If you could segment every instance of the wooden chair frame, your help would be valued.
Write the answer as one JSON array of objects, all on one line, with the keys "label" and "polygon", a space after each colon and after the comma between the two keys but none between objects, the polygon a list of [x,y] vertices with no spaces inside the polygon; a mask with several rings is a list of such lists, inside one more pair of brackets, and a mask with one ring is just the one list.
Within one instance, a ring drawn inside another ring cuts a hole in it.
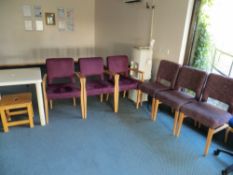
[{"label": "wooden chair frame", "polygon": [[[114,73],[107,70],[106,71],[105,69],[104,74],[112,75],[114,78],[114,112],[117,113],[118,111],[119,95],[119,74],[114,74]],[[87,117],[87,100],[86,83],[86,77],[85,77],[81,75],[79,76],[82,77],[83,85],[83,95],[84,111],[84,119],[88,118]],[[103,100],[103,94],[100,94],[101,103]],[[107,99],[108,97],[109,93],[108,95],[107,93]]]},{"label": "wooden chair frame", "polygon": [[[156,121],[157,117],[158,109],[160,104],[162,104],[162,103],[159,99],[155,98],[153,98],[152,101],[151,117],[151,119],[152,121]],[[173,132],[174,137],[176,134],[177,126],[179,115],[179,110],[176,110],[174,116]]]},{"label": "wooden chair frame", "polygon": [[[204,151],[204,156],[206,156],[208,154],[209,148],[211,144],[214,133],[215,134],[229,127],[229,125],[227,124],[225,124],[217,128],[213,129],[214,128],[209,128],[208,131],[206,143]],[[176,134],[177,137],[179,137],[181,128],[183,123],[184,119],[188,117],[182,112],[181,111],[179,116],[178,123]]]},{"label": "wooden chair frame", "polygon": [[233,133],[233,128],[229,127],[226,129],[224,141],[226,144],[227,142],[230,131],[231,132]]},{"label": "wooden chair frame", "polygon": [[[50,105],[50,109],[54,108],[53,107],[53,101],[51,100],[48,101],[46,89],[47,85],[47,74],[45,74],[43,78],[42,84],[43,92],[44,102],[45,110],[46,122],[48,125],[49,121],[49,111],[48,102]],[[82,118],[85,119],[84,116],[85,112],[84,105],[83,90],[84,86],[83,84],[84,82],[83,77],[80,76],[80,74],[75,72],[76,77],[79,79],[81,88],[80,97],[80,102]],[[76,106],[76,98],[74,97],[72,98],[73,102],[73,106]]]}]

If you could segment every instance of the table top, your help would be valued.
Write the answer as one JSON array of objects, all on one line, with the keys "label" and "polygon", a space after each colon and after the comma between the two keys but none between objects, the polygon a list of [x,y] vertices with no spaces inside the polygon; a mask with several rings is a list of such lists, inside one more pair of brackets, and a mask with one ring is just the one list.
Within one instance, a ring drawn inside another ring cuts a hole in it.
[{"label": "table top", "polygon": [[[32,66],[36,66],[45,65],[46,59],[47,58],[32,58],[34,59],[30,58],[4,58],[0,57],[1,63],[0,62],[0,67],[8,68],[15,67],[19,67]],[[78,62],[78,58],[71,57],[69,58],[73,58],[75,62]],[[56,58],[63,58],[61,57],[53,57]]]},{"label": "table top", "polygon": [[15,69],[6,69],[0,70],[0,86],[15,85],[32,84],[39,83],[37,82],[42,82],[41,73],[41,72],[40,68],[19,68]]}]

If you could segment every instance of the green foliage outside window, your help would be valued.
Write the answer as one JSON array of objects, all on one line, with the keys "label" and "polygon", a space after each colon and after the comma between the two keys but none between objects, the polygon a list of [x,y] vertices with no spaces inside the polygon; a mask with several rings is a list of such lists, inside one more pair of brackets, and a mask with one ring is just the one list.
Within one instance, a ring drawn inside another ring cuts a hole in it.
[{"label": "green foliage outside window", "polygon": [[210,59],[211,57],[211,50],[212,46],[211,39],[210,35],[208,31],[209,21],[209,16],[205,8],[211,6],[213,2],[213,0],[202,0],[199,13],[198,16],[198,21],[196,35],[196,39],[195,50],[194,52],[192,66],[203,70],[209,70],[211,61]]}]

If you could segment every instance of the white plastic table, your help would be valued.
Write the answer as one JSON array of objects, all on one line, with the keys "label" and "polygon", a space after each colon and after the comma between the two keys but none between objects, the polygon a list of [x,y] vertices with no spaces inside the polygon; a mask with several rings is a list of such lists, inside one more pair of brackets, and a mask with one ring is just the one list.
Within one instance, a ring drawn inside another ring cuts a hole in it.
[{"label": "white plastic table", "polygon": [[42,90],[41,85],[42,81],[40,68],[19,68],[17,69],[6,69],[0,70],[0,86],[7,86],[24,85],[35,84],[36,88],[37,98],[37,100],[39,111],[41,125],[43,126],[46,124],[45,119],[44,107],[43,100]]}]

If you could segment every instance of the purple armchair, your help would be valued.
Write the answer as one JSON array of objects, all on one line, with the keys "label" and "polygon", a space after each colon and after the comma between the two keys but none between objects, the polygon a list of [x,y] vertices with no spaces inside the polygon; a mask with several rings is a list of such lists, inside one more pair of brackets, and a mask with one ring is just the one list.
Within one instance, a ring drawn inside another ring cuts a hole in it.
[{"label": "purple armchair", "polygon": [[[203,94],[201,101],[195,101],[192,103],[186,104],[180,108],[180,114],[177,132],[177,134],[175,135],[179,136],[183,121],[185,117],[189,117],[193,119],[203,125],[209,128],[207,138],[206,144],[204,152],[204,155],[207,155],[212,139],[213,135],[218,132],[228,127],[228,122],[230,119],[233,113],[233,79],[214,74],[210,74],[207,81]],[[228,105],[228,111],[225,111],[219,108],[208,103],[207,102],[208,98],[212,98],[222,102]]]},{"label": "purple armchair", "polygon": [[[173,132],[174,136],[176,133],[176,129],[179,115],[179,111],[180,109],[184,104],[199,100],[201,95],[202,90],[207,77],[207,73],[203,71],[192,68],[187,66],[183,66],[182,68],[181,66],[179,73],[178,72],[178,77],[173,90],[163,91],[158,92],[156,97],[155,108],[156,112],[160,103],[163,103],[168,106],[175,110],[175,115],[174,119]],[[183,90],[190,90],[195,93],[195,96],[190,95],[184,92],[186,91]]]},{"label": "purple armchair", "polygon": [[[93,57],[89,58],[79,58],[80,75],[83,79],[84,91],[84,107],[85,109],[84,116],[85,120],[87,116],[87,96],[94,96],[99,95],[101,96],[101,100],[102,102],[103,95],[106,94],[113,93],[114,95],[114,112],[118,112],[118,96],[119,92],[118,91],[119,86],[118,88],[119,75],[112,73],[108,71],[104,71],[104,66],[103,59],[100,57]],[[111,84],[109,81],[105,80],[104,74],[108,74],[109,77],[110,75],[114,78],[114,84]]]},{"label": "purple armchair", "polygon": [[82,118],[84,115],[84,110],[82,94],[82,84],[83,84],[81,79],[80,78],[80,83],[78,86],[76,83],[76,77],[79,75],[75,73],[74,68],[74,60],[71,58],[48,58],[50,59],[46,59],[46,64],[47,74],[44,75],[43,79],[44,105],[45,103],[46,118],[47,124],[49,120],[48,117],[49,114],[48,109],[48,102],[50,103],[50,107],[52,110],[53,106],[53,100],[64,99],[73,99],[73,104],[75,107],[76,103],[76,98],[79,97],[80,99],[81,104]]},{"label": "purple armchair", "polygon": [[161,60],[158,71],[156,79],[154,82],[149,82],[143,83],[139,85],[139,90],[140,88],[139,95],[140,97],[138,101],[137,102],[137,109],[141,100],[141,92],[146,93],[152,97],[152,103],[151,120],[155,120],[155,113],[157,113],[157,111],[155,111],[155,105],[157,93],[161,91],[169,90],[173,88],[174,88],[175,82],[176,81],[180,66],[179,64],[165,60]]},{"label": "purple armchair", "polygon": [[[128,57],[124,55],[118,55],[116,56],[108,56],[107,59],[107,66],[109,71],[114,72],[112,73],[120,74],[119,83],[119,91],[122,92],[123,90],[124,94],[124,98],[125,97],[126,91],[134,89],[138,91],[138,86],[142,81],[143,83],[143,72],[136,69],[131,69],[129,68]],[[129,71],[133,71],[141,75],[141,76],[140,80],[132,79],[134,78],[129,77]],[[137,100],[139,98],[138,94],[137,96]],[[110,77],[110,83],[111,81],[111,75]]]}]

